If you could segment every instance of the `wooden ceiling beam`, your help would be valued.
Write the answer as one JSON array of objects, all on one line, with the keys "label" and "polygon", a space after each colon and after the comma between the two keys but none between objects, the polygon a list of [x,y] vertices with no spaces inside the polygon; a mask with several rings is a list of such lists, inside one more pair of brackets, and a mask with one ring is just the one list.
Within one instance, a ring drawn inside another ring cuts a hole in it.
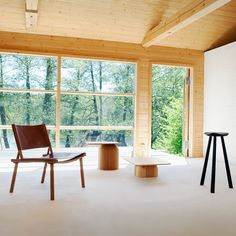
[{"label": "wooden ceiling beam", "polygon": [[26,0],[25,3],[25,17],[26,25],[26,29],[34,29],[32,28],[36,27],[37,23],[38,13],[38,0]]},{"label": "wooden ceiling beam", "polygon": [[149,31],[144,38],[142,44],[144,47],[148,47],[162,40],[185,27],[198,20],[202,17],[210,13],[226,4],[232,0],[197,0],[199,1],[195,1],[187,6],[176,14],[170,18],[161,23]]}]

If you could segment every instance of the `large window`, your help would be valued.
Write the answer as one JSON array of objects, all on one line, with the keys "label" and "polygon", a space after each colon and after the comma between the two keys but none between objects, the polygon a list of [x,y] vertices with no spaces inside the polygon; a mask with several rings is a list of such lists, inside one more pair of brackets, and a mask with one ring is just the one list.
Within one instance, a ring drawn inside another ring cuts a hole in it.
[{"label": "large window", "polygon": [[64,58],[21,55],[5,54],[0,54],[0,122],[1,148],[5,149],[14,147],[14,140],[12,136],[11,127],[11,123],[22,124],[34,124],[45,123],[48,127],[52,142],[57,148],[72,147],[81,147],[85,145],[86,141],[118,141],[120,146],[132,146],[133,142],[135,79],[135,64],[127,63],[104,61],[98,61]]},{"label": "large window", "polygon": [[62,58],[61,69],[61,121],[61,135],[60,140],[61,146],[68,147],[72,147],[83,146],[86,141],[118,141],[120,146],[128,146],[132,145],[132,136],[134,117],[134,99],[135,65],[127,63],[97,61]]}]

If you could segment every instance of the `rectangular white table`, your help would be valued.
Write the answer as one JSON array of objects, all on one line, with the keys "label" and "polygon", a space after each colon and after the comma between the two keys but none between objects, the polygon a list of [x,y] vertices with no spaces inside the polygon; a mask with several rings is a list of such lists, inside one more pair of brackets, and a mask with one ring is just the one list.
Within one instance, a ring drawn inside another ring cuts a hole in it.
[{"label": "rectangular white table", "polygon": [[135,172],[134,170],[135,176],[144,178],[151,177],[157,177],[158,175],[158,165],[170,165],[170,163],[164,160],[163,159],[163,158],[154,157],[136,158],[130,157],[131,158],[126,158],[124,159],[135,166]]}]

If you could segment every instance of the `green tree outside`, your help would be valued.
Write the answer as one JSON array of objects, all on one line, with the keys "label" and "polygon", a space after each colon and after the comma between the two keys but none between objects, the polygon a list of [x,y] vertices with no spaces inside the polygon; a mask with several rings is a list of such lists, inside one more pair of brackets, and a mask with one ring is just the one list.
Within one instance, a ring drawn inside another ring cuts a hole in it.
[{"label": "green tree outside", "polygon": [[[61,73],[61,91],[80,92],[91,92],[91,95],[79,94],[61,94],[60,99],[60,125],[65,126],[133,126],[134,118],[134,96],[117,96],[97,95],[92,93],[133,93],[135,81],[135,65],[127,63],[62,58]],[[23,124],[35,124],[44,123],[47,125],[55,126],[56,122],[57,70],[57,57],[47,57],[7,54],[0,54],[0,88],[14,89],[16,91],[0,92],[0,125]],[[61,142],[61,147],[80,147],[84,145],[85,141],[98,140],[117,141],[123,146],[132,145],[132,130],[100,130],[96,128],[92,130],[73,130],[69,129],[61,130],[60,134]],[[2,143],[5,148],[11,148],[14,143],[13,135],[11,129],[1,129],[0,136]],[[53,143],[55,142],[55,131],[49,129],[49,134]],[[41,90],[45,92],[32,92],[31,90]],[[24,92],[17,91],[18,89],[28,89]]]},{"label": "green tree outside", "polygon": [[153,73],[152,84],[152,148],[155,149],[164,150],[171,153],[178,154],[182,155],[182,124],[183,102],[183,95],[184,77],[186,72],[186,68],[155,65],[154,64],[152,72]]}]

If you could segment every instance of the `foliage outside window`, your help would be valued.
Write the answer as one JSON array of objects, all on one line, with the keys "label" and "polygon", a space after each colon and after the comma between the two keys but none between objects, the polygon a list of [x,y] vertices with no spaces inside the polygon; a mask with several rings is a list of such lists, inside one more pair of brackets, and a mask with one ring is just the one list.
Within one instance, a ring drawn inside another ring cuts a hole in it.
[{"label": "foliage outside window", "polygon": [[[15,145],[10,128],[12,123],[29,125],[43,123],[47,125],[53,144],[55,144],[56,136],[60,137],[60,147],[77,147],[84,146],[86,141],[96,140],[117,141],[123,146],[132,146],[134,111],[134,97],[135,65],[130,63],[126,63],[102,61],[97,61],[63,58],[61,61],[61,87],[57,88],[58,80],[58,62],[57,57],[49,57],[7,54],[0,54],[0,125],[1,143],[6,148],[10,148]],[[60,119],[55,119],[59,113],[56,108],[60,101]],[[56,133],[55,128],[60,123],[60,132]]]},{"label": "foliage outside window", "polygon": [[[132,133],[134,117],[134,91],[135,65],[126,63],[83,60],[63,58],[61,68],[61,87],[62,91],[61,102],[61,126],[90,126],[88,129],[79,132],[72,130],[66,130],[61,132],[61,142],[65,147],[78,146],[83,146],[85,141],[117,141],[122,146],[127,146],[132,145]],[[91,126],[102,127],[108,126],[109,130],[105,128],[91,130]],[[127,127],[122,130],[112,130],[112,127],[116,128],[118,126]]]},{"label": "foliage outside window", "polygon": [[154,65],[152,69],[152,141],[152,148],[155,149],[164,150],[176,154],[182,154],[182,135],[183,113],[183,91],[184,79],[186,72],[186,68],[155,65]]},{"label": "foliage outside window", "polygon": [[[42,57],[6,54],[0,54],[0,89],[7,89],[0,91],[0,119],[2,127],[1,132],[1,144],[6,148],[10,148],[14,145],[14,141],[11,136],[12,132],[3,128],[13,123],[26,125],[33,124],[44,123],[48,125],[55,125],[55,94],[50,91],[56,89],[57,73],[57,59],[53,57]],[[38,91],[39,92],[31,92],[31,90]]]}]

